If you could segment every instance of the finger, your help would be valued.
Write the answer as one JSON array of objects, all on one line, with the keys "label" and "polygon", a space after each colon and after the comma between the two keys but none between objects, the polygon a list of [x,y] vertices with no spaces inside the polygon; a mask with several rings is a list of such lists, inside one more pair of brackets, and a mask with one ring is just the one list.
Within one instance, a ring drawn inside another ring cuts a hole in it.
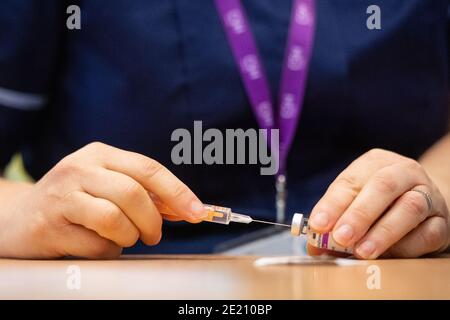
[{"label": "finger", "polygon": [[68,256],[81,257],[91,259],[113,259],[119,257],[122,251],[122,248],[118,246],[113,242],[103,238],[93,231],[78,225],[69,224],[65,227],[63,239],[58,244],[62,249],[63,255]]},{"label": "finger", "polygon": [[[409,191],[402,195],[395,203],[358,243],[355,247],[355,254],[358,258],[367,259],[376,259],[393,245],[399,241],[412,230],[414,229],[429,216],[430,212],[426,200],[419,192]],[[420,186],[420,190],[426,190],[426,186]]]},{"label": "finger", "polygon": [[169,221],[182,221],[183,219],[178,216],[170,215],[163,214],[163,219]]},{"label": "finger", "polygon": [[447,223],[445,218],[438,216],[434,216],[427,219],[423,222],[415,229],[394,245],[387,251],[387,254],[392,257],[401,258],[413,258],[422,256],[429,253],[440,252],[446,249],[449,244]]},{"label": "finger", "polygon": [[382,168],[399,161],[406,161],[406,158],[392,152],[378,149],[373,149],[361,156],[350,164],[335,180],[330,186],[324,195],[312,210],[309,221],[311,228],[318,232],[323,233],[329,232],[343,213],[350,205],[365,184],[374,173]]},{"label": "finger", "polygon": [[121,247],[129,247],[135,244],[139,237],[139,232],[138,230],[119,207],[110,201],[100,198],[96,198],[84,192],[76,191],[69,194],[67,200],[68,205],[64,210],[64,217],[72,223],[81,225],[96,232],[103,238],[111,240]]},{"label": "finger", "polygon": [[[427,184],[428,180],[420,165],[413,161],[398,163],[385,167],[374,173],[364,186],[351,204],[337,221],[332,233],[335,241],[343,246],[351,246],[361,239],[374,222],[393,204],[398,197],[419,184]],[[413,195],[412,198],[418,198]]]},{"label": "finger", "polygon": [[172,209],[167,205],[160,200],[158,196],[150,192],[148,192],[149,195],[155,205],[165,220],[172,221],[180,221],[185,220],[191,223],[199,223],[203,220],[196,218],[183,218],[173,213],[173,209]]},{"label": "finger", "polygon": [[[180,221],[185,221],[185,219],[183,219],[178,216],[170,215],[166,215],[164,214],[162,215],[164,220],[169,221],[177,222]],[[186,220],[190,223],[193,224],[197,224],[202,222],[202,220],[195,220],[191,219],[193,220]]]},{"label": "finger", "polygon": [[160,213],[161,213],[164,220],[171,221],[181,221],[184,219],[176,215],[170,213],[173,211],[166,205],[162,202],[160,201],[158,197],[150,192],[149,191],[149,195],[155,205]]},{"label": "finger", "polygon": [[335,223],[341,215],[348,207],[359,192],[361,182],[356,179],[342,175],[335,180],[329,187],[324,195],[314,207],[310,215],[309,224],[314,231],[321,233],[326,233],[330,231]]},{"label": "finger", "polygon": [[199,218],[204,218],[208,215],[201,202],[192,191],[166,168],[156,161],[140,154],[122,150],[99,143],[94,143],[89,146],[93,150],[95,155],[105,168],[122,173],[131,177],[142,185],[146,189],[154,193],[167,205],[172,208],[175,214],[182,217],[198,219]]},{"label": "finger", "polygon": [[82,187],[86,192],[97,198],[103,198],[112,202],[118,206],[126,215],[131,222],[136,226],[140,233],[140,237],[145,244],[154,245],[160,241],[161,237],[162,218],[156,207],[151,200],[146,190],[136,181],[130,177],[121,173],[101,168],[90,171],[88,176],[82,177],[81,181]]}]

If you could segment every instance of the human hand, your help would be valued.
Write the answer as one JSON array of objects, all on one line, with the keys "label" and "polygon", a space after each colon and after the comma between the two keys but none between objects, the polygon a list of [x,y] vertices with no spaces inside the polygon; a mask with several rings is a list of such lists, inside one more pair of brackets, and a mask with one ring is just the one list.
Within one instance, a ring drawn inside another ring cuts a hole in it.
[{"label": "human hand", "polygon": [[[346,247],[354,246],[355,256],[362,259],[375,259],[379,257],[389,257],[410,258],[445,250],[449,245],[450,238],[449,211],[445,200],[436,186],[418,162],[395,153],[379,149],[373,149],[356,160],[339,175],[331,185],[312,211],[309,221],[311,228],[320,233],[332,232],[333,239],[339,244]],[[313,255],[324,253],[324,250],[308,246],[308,252]]]},{"label": "human hand", "polygon": [[[167,216],[171,220],[182,219],[198,223],[206,214],[200,201],[189,188],[158,162],[139,154],[122,150],[100,143],[92,143],[63,159],[40,180],[35,184],[23,185],[18,192],[8,199],[4,199],[0,213],[0,256],[19,258],[55,258],[69,255],[90,258],[111,258],[119,256],[123,247],[133,246],[139,237],[147,245],[156,245],[161,239],[162,216],[158,206],[163,206],[171,216]],[[156,206],[149,193],[158,199],[160,203]]]}]

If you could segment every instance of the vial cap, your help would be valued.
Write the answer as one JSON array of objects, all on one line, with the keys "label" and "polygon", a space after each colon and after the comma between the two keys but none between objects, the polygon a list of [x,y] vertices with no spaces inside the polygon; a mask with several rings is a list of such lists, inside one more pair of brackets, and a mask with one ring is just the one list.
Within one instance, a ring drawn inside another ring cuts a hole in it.
[{"label": "vial cap", "polygon": [[291,234],[294,236],[300,236],[302,231],[304,221],[303,214],[297,213],[296,212],[293,216],[291,226]]}]

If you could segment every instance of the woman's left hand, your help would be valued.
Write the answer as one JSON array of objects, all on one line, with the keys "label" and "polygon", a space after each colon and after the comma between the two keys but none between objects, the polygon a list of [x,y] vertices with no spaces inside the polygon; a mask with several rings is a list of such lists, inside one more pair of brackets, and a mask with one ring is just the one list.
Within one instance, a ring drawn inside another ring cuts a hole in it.
[{"label": "woman's left hand", "polygon": [[[373,149],[356,160],[337,177],[314,208],[309,221],[311,228],[321,233],[332,232],[333,239],[339,244],[346,247],[353,246],[356,257],[363,259],[375,259],[379,257],[392,257],[411,258],[442,251],[448,247],[450,239],[449,212],[446,202],[439,190],[418,162],[395,153],[379,149]],[[310,254],[317,254],[323,252],[310,247]]]}]

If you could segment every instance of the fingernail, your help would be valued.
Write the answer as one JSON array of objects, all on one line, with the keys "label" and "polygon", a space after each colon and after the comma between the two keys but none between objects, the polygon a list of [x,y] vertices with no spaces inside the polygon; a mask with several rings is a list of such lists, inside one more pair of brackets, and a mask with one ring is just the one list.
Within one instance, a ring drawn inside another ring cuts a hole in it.
[{"label": "fingernail", "polygon": [[313,216],[312,220],[309,222],[312,228],[318,231],[325,229],[329,222],[328,215],[322,212],[318,212],[317,214]]},{"label": "fingernail", "polygon": [[193,217],[196,218],[200,219],[205,218],[207,217],[207,213],[202,203],[197,200],[194,200],[191,205],[191,212]]},{"label": "fingernail", "polygon": [[333,232],[333,237],[335,241],[342,245],[346,245],[351,239],[353,235],[354,234],[353,229],[350,225],[346,224],[340,226],[337,230]]},{"label": "fingernail", "polygon": [[370,258],[374,252],[376,248],[374,243],[372,241],[368,240],[364,242],[356,249],[356,253],[363,258],[366,259]]}]

